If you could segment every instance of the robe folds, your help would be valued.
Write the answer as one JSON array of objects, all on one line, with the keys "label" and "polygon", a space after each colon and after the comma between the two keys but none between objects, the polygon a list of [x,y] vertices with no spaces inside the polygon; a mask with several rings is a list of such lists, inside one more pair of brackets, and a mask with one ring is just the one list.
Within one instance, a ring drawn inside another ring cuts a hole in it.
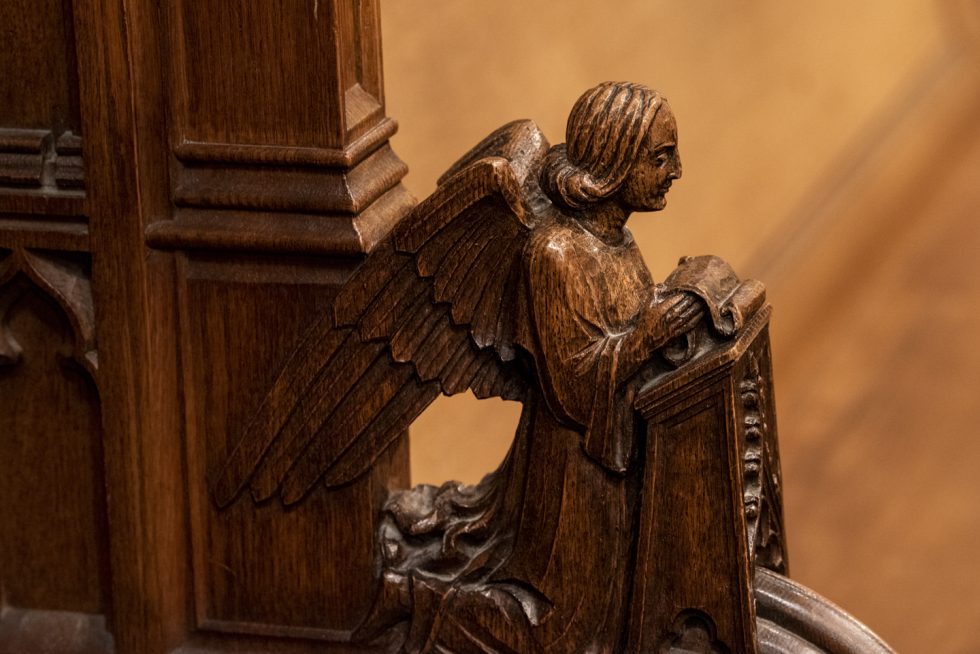
[{"label": "robe folds", "polygon": [[[441,487],[425,486],[393,493],[386,505],[382,531],[382,563],[387,578],[399,578],[408,586],[413,608],[402,651],[411,652],[613,652],[622,633],[625,580],[634,512],[627,502],[637,475],[628,474],[634,449],[633,387],[620,370],[620,351],[640,312],[654,300],[654,283],[628,230],[623,243],[611,246],[571,219],[538,229],[525,247],[516,341],[537,379],[526,400],[514,442],[503,464],[475,487],[449,482]],[[580,578],[593,580],[583,587]]]}]

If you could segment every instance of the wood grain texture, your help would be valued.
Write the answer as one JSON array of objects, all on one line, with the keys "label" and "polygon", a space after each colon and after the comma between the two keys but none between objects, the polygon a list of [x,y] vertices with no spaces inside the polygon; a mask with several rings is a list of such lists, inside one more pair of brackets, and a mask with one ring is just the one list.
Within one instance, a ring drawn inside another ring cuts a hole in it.
[{"label": "wood grain texture", "polygon": [[0,97],[4,98],[0,111],[0,127],[9,128],[52,130],[58,133],[80,127],[78,83],[72,4],[69,0],[44,0],[37,2],[15,0],[2,5],[0,13],[4,46],[0,51]]},{"label": "wood grain texture", "polygon": [[[758,652],[751,575],[757,558],[748,535],[749,508],[746,484],[750,478],[740,469],[748,451],[742,437],[746,415],[737,394],[753,359],[767,355],[768,335],[765,323],[770,311],[763,311],[753,319],[735,344],[710,356],[707,360],[653,380],[637,396],[637,407],[648,423],[642,505],[638,526],[637,561],[631,605],[631,627],[626,651],[651,651],[663,642],[665,633],[673,646],[684,646],[685,632],[699,627],[709,634],[714,646],[741,652]],[[771,390],[771,377],[763,382]],[[780,503],[778,495],[768,500]]]},{"label": "wood grain texture", "polygon": [[0,186],[21,189],[45,189],[46,193],[68,188],[77,189],[83,186],[79,130],[81,126],[77,65],[72,7],[69,0],[46,0],[40,3],[8,2],[0,9],[0,22],[4,45],[0,52],[0,95],[4,100],[0,112]]},{"label": "wood grain texture", "polygon": [[371,600],[372,589],[363,580],[371,577],[374,511],[390,484],[407,483],[397,449],[367,478],[338,492],[319,491],[308,501],[285,513],[278,502],[257,506],[248,500],[221,511],[202,482],[209,478],[207,462],[222,461],[249,418],[255,405],[241,400],[262,394],[282,361],[313,316],[329,307],[337,281],[349,275],[349,267],[337,266],[334,273],[311,277],[305,270],[325,267],[317,260],[293,261],[291,266],[258,257],[199,255],[184,259],[179,267],[185,386],[196,391],[185,396],[189,459],[193,464],[190,489],[197,628],[232,633],[296,635],[336,641],[346,639]]},{"label": "wood grain texture", "polygon": [[99,333],[102,412],[109,524],[111,613],[109,619],[117,651],[156,652],[172,650],[183,640],[188,619],[187,599],[189,595],[184,462],[180,441],[181,427],[172,259],[145,249],[144,232],[150,216],[164,215],[169,205],[167,164],[161,147],[166,105],[158,82],[162,77],[159,11],[146,3],[107,0],[76,4],[74,12],[78,49],[86,172],[85,206],[93,255],[93,289]]},{"label": "wood grain texture", "polygon": [[[209,143],[341,148],[383,115],[377,5],[375,0],[350,2],[293,2],[283,5],[255,6],[235,3],[221,6],[179,1],[170,4],[169,14],[171,47],[174,57],[176,115],[174,128],[183,140]],[[352,107],[345,96],[356,88],[374,100],[370,111]]]},{"label": "wood grain texture", "polygon": [[0,492],[5,499],[0,508],[3,537],[0,541],[0,581],[3,587],[3,613],[0,619],[0,641],[10,652],[48,651],[90,653],[111,651],[103,616],[109,608],[107,528],[100,400],[94,377],[96,364],[91,294],[87,278],[89,265],[83,256],[65,260],[17,252],[0,257]]},{"label": "wood grain texture", "polygon": [[[365,409],[333,422],[356,437],[350,452],[316,484],[329,448],[297,466],[299,485],[287,500],[216,502],[209,485],[299,336],[331,302],[356,265],[411,210],[412,199],[400,184],[406,168],[387,145],[396,125],[384,116],[377,1],[296,1],[267,6],[137,0],[7,3],[0,11],[2,89],[12,101],[0,110],[7,184],[0,192],[0,249],[17,253],[0,262],[7,287],[25,292],[9,304],[12,329],[0,341],[0,379],[33,370],[32,350],[69,356],[84,372],[50,366],[24,383],[69,406],[66,414],[101,429],[107,530],[91,567],[38,546],[38,561],[52,578],[59,564],[73,567],[56,582],[11,587],[21,600],[68,607],[69,615],[5,606],[0,623],[0,644],[18,651],[155,653],[242,651],[372,651],[351,633],[371,606],[393,599],[374,598],[379,523],[418,518],[418,507],[382,506],[390,489],[408,485],[402,429],[437,390],[504,394],[496,369],[449,337],[448,325],[473,324],[473,347],[512,350],[506,315],[474,291],[488,260],[500,261],[508,239],[482,224],[490,205],[510,204],[518,221],[541,207],[515,205],[513,185],[497,183],[465,229],[447,231],[429,247],[406,235],[398,247],[451,310],[429,313],[389,289],[400,315],[370,311],[345,327],[391,341],[391,354],[433,391],[405,398],[382,356],[364,359],[366,378],[340,400]],[[682,34],[706,53],[696,66],[719,69],[708,103],[689,81],[704,79],[679,66],[678,104],[707,106],[700,120],[739,125],[737,138],[706,130],[694,152],[716,152],[714,177],[745,169],[777,186],[804,179],[854,132],[901,80],[857,61],[842,71],[867,83],[865,92],[840,94],[810,67],[783,66],[787,59],[740,48],[740,37],[706,40],[694,26],[748,25],[746,41],[774,49],[839,16],[835,7],[797,10],[764,5],[742,24],[724,10],[677,9],[657,17],[665,31],[653,40],[643,20],[631,19],[644,38],[609,37],[609,52],[641,72]],[[521,472],[521,460],[547,461],[547,473],[494,487],[526,489],[526,529],[515,534],[513,576],[538,583],[512,586],[508,620],[483,616],[505,638],[524,638],[509,619],[539,619],[540,597],[576,597],[570,565],[601,571],[629,559],[628,514],[614,497],[635,498],[636,488],[608,482],[631,467],[632,443],[585,436],[585,451],[561,438],[591,399],[574,398],[555,419],[555,402],[534,404],[522,429],[534,446],[506,470]],[[509,100],[522,84],[497,84],[489,73],[481,84],[450,84],[461,57],[441,57],[430,67],[439,83],[410,95],[443,125],[424,144],[450,143],[452,156],[523,107],[494,108],[487,95]],[[575,92],[614,73],[585,53],[583,32],[602,40],[603,24],[585,9],[572,7],[548,38],[569,38],[550,60],[585,76],[569,91],[528,65],[523,38],[547,45],[545,22],[529,20],[527,6],[509,13],[523,25],[490,62],[525,71],[561,109],[526,111],[542,118],[561,116]],[[704,193],[695,204],[709,218],[733,207],[769,217],[747,230],[737,220],[709,230],[695,220],[689,234],[700,249],[772,236],[780,203],[737,176],[725,193]],[[842,41],[872,61],[915,61],[936,35],[931,18],[913,3],[877,32],[856,30]],[[25,396],[18,376],[16,425],[17,461],[35,464],[60,456],[25,438],[22,420],[43,426],[53,413]],[[485,598],[461,593],[443,632],[421,623],[409,638],[440,638],[465,652],[465,621],[486,608]],[[670,625],[674,646],[729,638],[731,622],[682,611]],[[776,78],[820,82],[777,93],[742,84],[720,62],[761,62]],[[766,123],[781,129],[776,141],[810,129],[820,135],[797,157],[765,159],[758,135]],[[72,479],[73,498],[97,506],[72,513],[64,537],[81,538],[100,506],[84,489],[99,485],[97,463]],[[5,594],[8,573],[44,535],[29,529],[15,537],[0,536]],[[461,553],[502,522],[477,510],[446,546]],[[606,585],[585,589],[612,617],[592,631],[612,643],[623,607]],[[500,43],[484,21],[477,32],[439,26],[442,36],[465,39],[453,52],[480,52],[478,37]],[[437,615],[438,584],[418,583],[410,588],[421,616]],[[480,117],[484,106],[493,121],[452,145],[450,128],[459,116]],[[662,343],[653,336],[625,351],[624,370],[636,371]],[[574,544],[581,533],[618,534],[605,549]],[[667,267],[678,251],[669,226],[657,265]],[[660,184],[637,174],[631,184],[633,201]],[[731,508],[749,517],[761,486]],[[460,11],[445,6],[432,14],[459,26]],[[540,312],[560,324],[561,307],[541,301]],[[735,479],[751,473],[746,461],[727,460]],[[573,207],[583,199],[567,188],[551,191]],[[432,498],[469,502],[451,485]],[[28,472],[17,468],[3,482],[25,486]],[[436,230],[452,222],[438,211],[425,214]],[[583,487],[609,490],[598,509]],[[474,107],[452,95],[483,88]],[[539,347],[561,359],[566,338]],[[861,25],[876,17],[861,7],[848,15]],[[696,448],[681,449],[682,458],[710,463]],[[561,600],[551,624],[561,624],[571,604]],[[749,401],[732,388],[733,416]],[[585,620],[572,624],[569,639],[590,631]],[[747,422],[733,432],[748,453]],[[73,376],[98,375],[98,392]],[[535,576],[550,555],[558,572]],[[613,259],[622,273],[646,267]],[[369,409],[389,401],[392,411],[375,416]],[[781,120],[757,113],[765,100]],[[570,240],[572,259],[589,260]],[[450,236],[477,245],[454,249]],[[397,427],[373,431],[375,418]],[[616,300],[603,310],[628,313]],[[364,431],[354,415],[373,420]],[[732,147],[744,152],[733,167]],[[86,444],[71,438],[75,454]]]}]

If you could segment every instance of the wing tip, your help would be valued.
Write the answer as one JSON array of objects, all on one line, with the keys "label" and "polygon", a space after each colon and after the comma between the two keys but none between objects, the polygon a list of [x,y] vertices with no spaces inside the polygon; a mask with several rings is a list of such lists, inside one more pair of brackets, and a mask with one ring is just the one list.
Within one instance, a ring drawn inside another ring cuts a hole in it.
[{"label": "wing tip", "polygon": [[308,495],[317,484],[318,480],[311,483],[298,483],[295,478],[291,477],[282,486],[280,492],[280,497],[284,506],[288,507],[299,503]]},{"label": "wing tip", "polygon": [[224,509],[234,503],[243,490],[244,484],[236,481],[232,476],[228,468],[225,468],[217,479],[210,485],[212,498],[219,509]]}]

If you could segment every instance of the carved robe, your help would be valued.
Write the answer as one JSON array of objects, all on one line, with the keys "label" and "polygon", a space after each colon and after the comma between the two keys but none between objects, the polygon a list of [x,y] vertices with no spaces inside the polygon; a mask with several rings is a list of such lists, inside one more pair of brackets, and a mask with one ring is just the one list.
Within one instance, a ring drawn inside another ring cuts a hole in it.
[{"label": "carved robe", "polygon": [[413,615],[404,651],[499,652],[611,652],[617,648],[623,620],[624,561],[628,561],[631,511],[627,504],[628,470],[633,448],[632,386],[620,373],[619,352],[640,310],[653,300],[654,283],[628,231],[622,245],[609,245],[573,220],[565,220],[536,232],[526,248],[522,304],[517,340],[540,382],[526,400],[514,443],[503,465],[474,488],[448,482],[439,489],[423,486],[393,495],[386,508],[386,571],[410,575]]}]

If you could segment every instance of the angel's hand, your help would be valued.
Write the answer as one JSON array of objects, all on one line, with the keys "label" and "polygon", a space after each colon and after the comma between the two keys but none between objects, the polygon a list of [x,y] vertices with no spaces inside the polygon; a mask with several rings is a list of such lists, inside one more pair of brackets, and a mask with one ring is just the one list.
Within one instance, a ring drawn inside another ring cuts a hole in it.
[{"label": "angel's hand", "polygon": [[669,298],[663,302],[661,321],[664,339],[668,340],[692,330],[704,318],[704,308],[700,298],[691,293],[685,292]]}]

